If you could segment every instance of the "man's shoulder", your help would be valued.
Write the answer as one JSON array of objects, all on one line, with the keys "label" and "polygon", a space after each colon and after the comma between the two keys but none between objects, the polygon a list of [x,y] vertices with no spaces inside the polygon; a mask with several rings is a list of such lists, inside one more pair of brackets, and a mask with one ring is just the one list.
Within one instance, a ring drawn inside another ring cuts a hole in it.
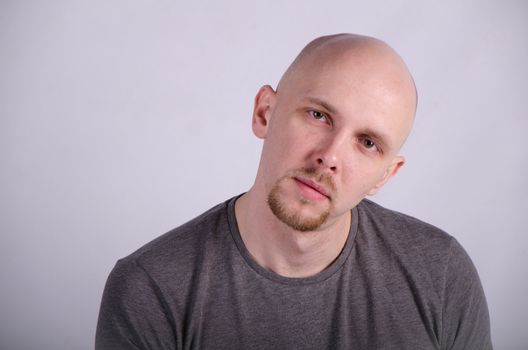
[{"label": "man's shoulder", "polygon": [[410,215],[386,208],[368,199],[364,199],[357,205],[360,223],[367,228],[372,228],[377,230],[381,230],[394,234],[418,237],[422,236],[428,239],[450,240],[452,237],[443,230],[431,224]]},{"label": "man's shoulder", "polygon": [[415,260],[434,261],[443,260],[458,243],[452,236],[440,228],[409,215],[394,210],[388,209],[378,204],[366,199],[365,199],[357,205],[358,215],[358,225],[359,239],[371,243],[376,242],[399,256]]},{"label": "man's shoulder", "polygon": [[232,198],[213,207],[189,221],[171,230],[149,242],[121,260],[121,263],[132,262],[139,265],[148,270],[162,266],[169,267],[176,263],[181,266],[191,262],[198,256],[200,251],[204,251],[207,247],[213,244],[220,244],[227,239],[231,239],[228,215],[228,209],[229,203]]},{"label": "man's shoulder", "polygon": [[[411,290],[411,301],[408,305],[420,304],[421,316],[430,315],[429,321],[436,336],[448,348],[491,348],[489,337],[489,320],[486,302],[476,269],[467,253],[454,237],[434,226],[411,216],[387,209],[369,200],[364,200],[357,206],[358,218],[358,232],[356,240],[357,261],[361,263],[362,268],[368,271],[367,278],[371,278],[370,284],[375,285],[381,281],[380,285],[394,289],[393,297],[397,298]],[[480,343],[474,346],[462,345],[469,342]],[[435,324],[441,326],[444,330],[436,328]]]}]

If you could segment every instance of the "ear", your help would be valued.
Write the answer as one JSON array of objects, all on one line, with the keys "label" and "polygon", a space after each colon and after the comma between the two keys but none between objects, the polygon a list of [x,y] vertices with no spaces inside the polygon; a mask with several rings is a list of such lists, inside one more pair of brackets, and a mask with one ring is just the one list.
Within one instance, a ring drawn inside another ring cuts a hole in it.
[{"label": "ear", "polygon": [[367,195],[371,196],[377,193],[382,186],[393,176],[394,176],[405,163],[405,159],[403,156],[397,155],[393,160],[389,166],[386,170],[382,178],[367,194]]},{"label": "ear", "polygon": [[275,104],[276,93],[271,86],[267,85],[263,85],[259,90],[255,98],[254,103],[254,107],[252,119],[252,128],[254,133],[257,137],[262,139],[266,138],[267,133],[273,105]]}]

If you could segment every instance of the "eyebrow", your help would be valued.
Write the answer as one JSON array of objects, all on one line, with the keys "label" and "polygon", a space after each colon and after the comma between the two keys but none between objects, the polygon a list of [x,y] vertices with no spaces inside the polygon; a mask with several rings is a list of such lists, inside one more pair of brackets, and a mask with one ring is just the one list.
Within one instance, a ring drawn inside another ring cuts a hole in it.
[{"label": "eyebrow", "polygon": [[383,151],[383,153],[390,150],[390,145],[387,141],[387,137],[369,128],[362,130],[360,134],[368,137],[373,139],[376,143],[380,144],[381,147]]},{"label": "eyebrow", "polygon": [[320,99],[313,97],[307,97],[306,99],[310,102],[318,105],[322,107],[332,114],[337,114],[337,108]]}]

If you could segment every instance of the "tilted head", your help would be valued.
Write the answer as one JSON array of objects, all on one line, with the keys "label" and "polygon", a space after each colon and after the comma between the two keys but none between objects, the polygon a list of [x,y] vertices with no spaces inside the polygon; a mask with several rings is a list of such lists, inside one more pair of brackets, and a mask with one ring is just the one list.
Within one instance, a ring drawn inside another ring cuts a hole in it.
[{"label": "tilted head", "polygon": [[263,151],[255,185],[268,195],[268,202],[273,213],[286,224],[298,230],[313,230],[340,217],[359,202],[364,196],[374,194],[404,164],[404,159],[398,153],[411,129],[416,107],[416,91],[414,82],[404,62],[394,50],[378,39],[350,34],[339,34],[315,39],[304,48],[280,80],[276,92],[269,86],[262,87],[256,97],[253,119],[253,130],[257,136],[264,139]]}]

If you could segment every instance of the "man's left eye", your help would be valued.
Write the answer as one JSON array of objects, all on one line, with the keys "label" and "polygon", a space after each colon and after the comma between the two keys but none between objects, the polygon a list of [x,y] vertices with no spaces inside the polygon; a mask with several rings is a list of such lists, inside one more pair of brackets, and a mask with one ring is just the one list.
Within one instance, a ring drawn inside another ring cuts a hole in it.
[{"label": "man's left eye", "polygon": [[327,117],[324,113],[317,111],[310,111],[311,115],[315,118],[313,119],[322,120],[326,120],[327,118]]},{"label": "man's left eye", "polygon": [[364,139],[363,141],[363,145],[368,148],[372,148],[373,147],[377,145],[373,142],[374,141],[368,139]]},{"label": "man's left eye", "polygon": [[362,144],[363,142],[363,144],[367,149],[371,149],[376,147],[376,146],[375,142],[369,139],[363,139]]}]

